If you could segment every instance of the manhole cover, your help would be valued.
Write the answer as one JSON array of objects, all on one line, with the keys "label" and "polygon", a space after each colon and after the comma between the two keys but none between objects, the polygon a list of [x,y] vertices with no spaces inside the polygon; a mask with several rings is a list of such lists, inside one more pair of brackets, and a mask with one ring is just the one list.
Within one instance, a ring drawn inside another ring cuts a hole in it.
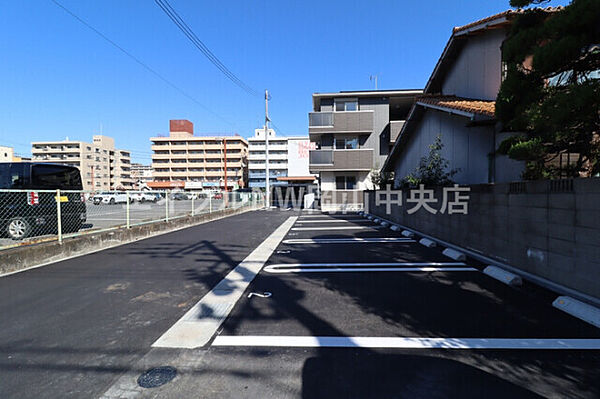
[{"label": "manhole cover", "polygon": [[137,381],[139,386],[146,388],[153,388],[161,386],[169,382],[174,379],[177,373],[176,368],[169,366],[163,366],[154,368],[148,370],[139,377]]}]

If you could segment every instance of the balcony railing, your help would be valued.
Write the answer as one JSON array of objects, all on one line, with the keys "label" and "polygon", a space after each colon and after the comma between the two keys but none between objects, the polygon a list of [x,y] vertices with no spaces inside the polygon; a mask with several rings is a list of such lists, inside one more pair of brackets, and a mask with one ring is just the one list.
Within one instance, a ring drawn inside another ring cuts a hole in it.
[{"label": "balcony railing", "polygon": [[311,173],[317,173],[321,171],[351,170],[358,171],[367,171],[373,168],[373,149],[359,149],[339,150],[327,149],[325,150],[311,150],[309,153],[309,166]]},{"label": "balcony railing", "polygon": [[333,165],[333,150],[311,150],[309,153],[309,164],[314,165]]},{"label": "balcony railing", "polygon": [[344,133],[348,132],[359,133],[371,133],[373,130],[373,110],[360,110],[362,111],[332,112],[317,112],[309,113],[309,134],[334,133]]},{"label": "balcony railing", "polygon": [[309,127],[317,127],[334,126],[334,119],[333,112],[318,112],[314,113],[309,113]]}]

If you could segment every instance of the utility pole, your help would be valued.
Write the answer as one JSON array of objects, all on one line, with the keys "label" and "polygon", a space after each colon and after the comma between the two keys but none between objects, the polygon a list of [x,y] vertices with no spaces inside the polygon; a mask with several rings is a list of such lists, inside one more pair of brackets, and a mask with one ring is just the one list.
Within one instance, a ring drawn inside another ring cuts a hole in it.
[{"label": "utility pole", "polygon": [[270,121],[268,115],[268,103],[269,97],[268,90],[265,90],[265,124],[264,128],[265,136],[266,173],[266,206],[270,209],[270,181],[269,166],[268,133],[269,133],[268,128],[268,122]]},{"label": "utility pole", "polygon": [[228,189],[228,185],[227,168],[227,140],[224,136],[223,140],[224,152],[224,178],[225,190],[227,193]]}]

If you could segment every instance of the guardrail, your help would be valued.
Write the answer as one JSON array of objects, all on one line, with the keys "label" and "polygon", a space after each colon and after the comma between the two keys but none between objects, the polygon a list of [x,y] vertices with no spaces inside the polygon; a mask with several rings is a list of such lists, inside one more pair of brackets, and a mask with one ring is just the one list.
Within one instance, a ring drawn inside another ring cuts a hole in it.
[{"label": "guardrail", "polygon": [[0,190],[0,250],[49,241],[57,241],[61,243],[65,239],[86,234],[151,223],[169,221],[184,217],[210,213],[224,209],[234,209],[249,205],[264,204],[264,194],[259,192],[191,191],[109,191],[101,192],[62,190]]}]

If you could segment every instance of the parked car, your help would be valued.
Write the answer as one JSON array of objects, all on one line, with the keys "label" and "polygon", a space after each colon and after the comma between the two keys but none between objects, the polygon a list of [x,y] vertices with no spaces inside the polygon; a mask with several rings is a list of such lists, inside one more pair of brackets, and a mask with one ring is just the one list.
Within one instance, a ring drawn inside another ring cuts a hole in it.
[{"label": "parked car", "polygon": [[136,201],[140,203],[149,202],[156,202],[160,199],[156,195],[151,193],[145,192],[136,192],[138,193],[134,193],[130,194],[130,198],[134,201]]},{"label": "parked car", "polygon": [[[16,192],[0,192],[0,229],[3,234],[13,239],[18,240],[31,236],[57,232],[57,200],[60,204],[62,233],[78,232],[87,218],[85,201],[81,192],[82,186],[80,172],[76,167],[46,163],[20,162],[18,163],[0,163],[0,189],[23,190]],[[57,189],[61,190],[60,198],[55,194]]]},{"label": "parked car", "polygon": [[175,192],[177,193],[172,193],[169,198],[172,200],[188,200],[189,198],[187,194],[185,193],[179,192]]},{"label": "parked car", "polygon": [[219,199],[217,200],[223,199],[223,194],[221,192],[217,192],[213,194],[212,198],[215,199]]},{"label": "parked car", "polygon": [[[122,192],[103,192],[93,196],[93,203],[96,205],[104,204],[108,204],[112,205],[122,203],[127,203],[127,199],[128,197],[126,192]],[[131,202],[133,201],[130,197],[129,200]]]}]

